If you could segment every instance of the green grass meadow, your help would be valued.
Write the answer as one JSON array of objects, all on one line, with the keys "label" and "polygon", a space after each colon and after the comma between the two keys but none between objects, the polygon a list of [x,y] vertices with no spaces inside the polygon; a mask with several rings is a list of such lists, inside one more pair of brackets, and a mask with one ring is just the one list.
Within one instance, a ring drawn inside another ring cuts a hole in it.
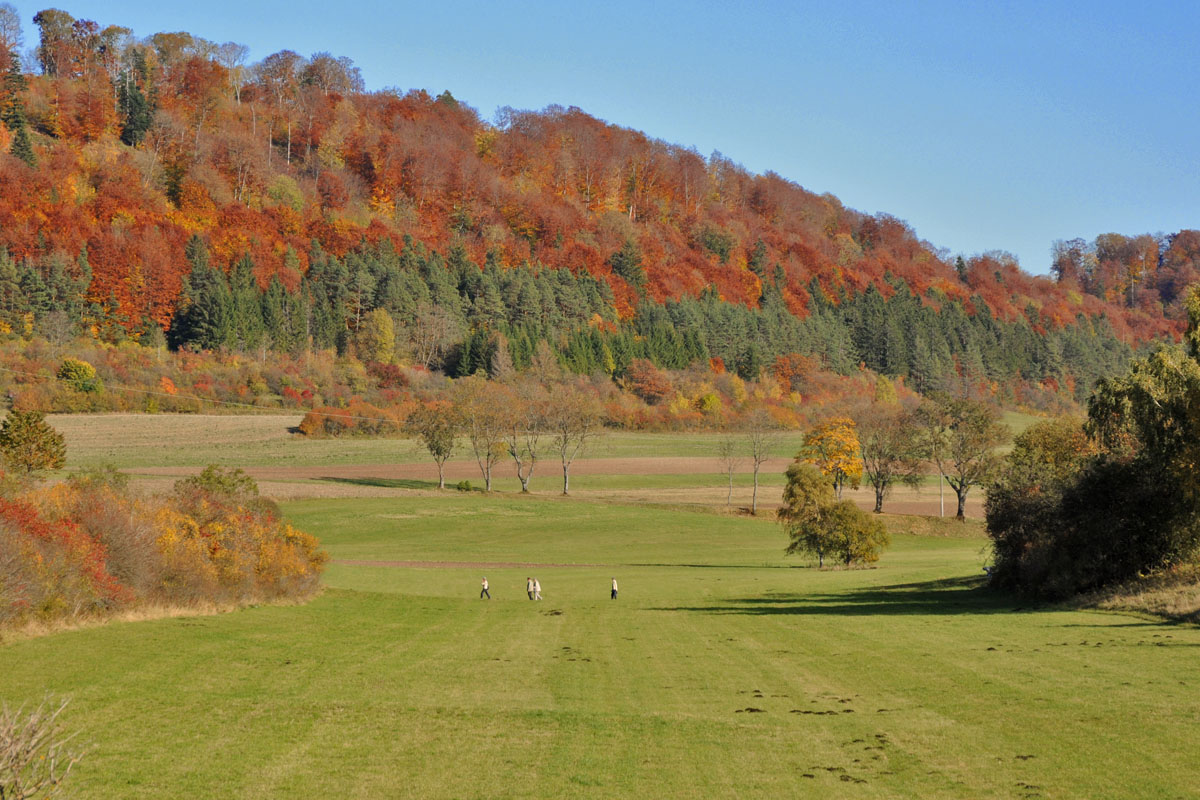
[{"label": "green grass meadow", "polygon": [[[283,506],[293,523],[320,536],[335,561],[501,562],[544,566],[461,567],[330,564],[323,593],[307,605],[259,607],[218,615],[117,623],[0,644],[0,696],[11,705],[52,693],[73,697],[64,723],[92,748],[71,781],[82,798],[471,798],[516,797],[1181,798],[1199,796],[1200,630],[1110,613],[1017,607],[979,587],[986,554],[980,537],[899,535],[876,569],[819,571],[783,554],[784,536],[767,520],[647,506],[451,492],[439,497],[299,501]],[[541,579],[544,602],[525,599],[525,576]],[[477,599],[482,574],[492,582],[492,601]],[[608,599],[609,578],[622,585],[618,601]]]}]

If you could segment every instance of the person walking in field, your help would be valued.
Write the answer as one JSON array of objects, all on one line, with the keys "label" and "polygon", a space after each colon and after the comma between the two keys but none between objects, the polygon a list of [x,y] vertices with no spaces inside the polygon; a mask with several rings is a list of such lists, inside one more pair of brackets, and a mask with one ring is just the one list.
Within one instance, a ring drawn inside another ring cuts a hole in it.
[{"label": "person walking in field", "polygon": [[541,589],[540,582],[535,577],[533,580],[533,600],[542,600],[541,593]]},{"label": "person walking in field", "polygon": [[485,575],[481,582],[481,590],[480,599],[486,598],[490,600],[489,583]]},{"label": "person walking in field", "polygon": [[535,584],[532,577],[527,577],[527,593],[529,600],[535,600],[534,588]]},{"label": "person walking in field", "polygon": [[613,576],[611,583],[611,594],[610,599],[614,600],[617,599],[618,593],[618,584],[617,579]]}]

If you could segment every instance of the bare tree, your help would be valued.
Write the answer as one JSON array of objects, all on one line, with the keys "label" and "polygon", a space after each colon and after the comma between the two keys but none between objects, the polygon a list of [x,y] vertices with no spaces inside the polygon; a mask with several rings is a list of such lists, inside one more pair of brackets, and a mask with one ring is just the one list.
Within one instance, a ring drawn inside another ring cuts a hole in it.
[{"label": "bare tree", "polygon": [[3,60],[0,63],[7,65],[12,55],[19,55],[23,42],[23,33],[19,13],[11,3],[0,3],[0,56]]},{"label": "bare tree", "polygon": [[67,750],[74,735],[63,735],[58,719],[69,703],[66,699],[56,705],[48,698],[28,713],[23,706],[13,711],[6,706],[0,709],[0,797],[4,800],[30,800],[60,796],[64,789],[63,784],[76,764],[81,760],[83,753]]},{"label": "bare tree", "polygon": [[456,339],[458,325],[452,314],[443,308],[423,303],[417,307],[414,321],[407,328],[415,360],[427,369],[441,362],[449,345]]},{"label": "bare tree", "polygon": [[505,429],[505,441],[509,454],[514,460],[522,493],[529,493],[529,485],[538,457],[539,441],[546,425],[550,404],[549,394],[544,386],[532,381],[525,381],[514,387],[511,407],[508,414],[508,423]]},{"label": "bare tree", "polygon": [[569,494],[569,471],[572,463],[590,441],[600,434],[602,415],[600,403],[592,393],[574,385],[563,385],[552,390],[547,411],[547,429],[560,456],[563,472],[563,495]]},{"label": "bare tree", "polygon": [[455,402],[463,421],[463,426],[485,483],[485,491],[491,492],[493,467],[508,452],[504,437],[507,424],[507,414],[505,410],[511,401],[511,393],[504,387],[488,381],[481,376],[470,376],[456,381],[453,391]]},{"label": "bare tree", "polygon": [[218,46],[216,52],[216,61],[227,70],[228,81],[237,105],[241,105],[241,92],[247,81],[248,76],[245,64],[250,49],[245,45],[233,42],[227,42]]},{"label": "bare tree", "polygon": [[749,447],[749,453],[753,468],[753,487],[751,513],[757,515],[757,494],[759,486],[759,473],[762,465],[770,456],[771,449],[780,441],[781,433],[777,424],[765,410],[757,410],[746,419],[744,437]]},{"label": "bare tree", "polygon": [[732,505],[733,477],[738,466],[743,462],[742,439],[734,434],[725,434],[717,441],[717,457],[723,473],[727,475],[728,481],[727,508]]}]

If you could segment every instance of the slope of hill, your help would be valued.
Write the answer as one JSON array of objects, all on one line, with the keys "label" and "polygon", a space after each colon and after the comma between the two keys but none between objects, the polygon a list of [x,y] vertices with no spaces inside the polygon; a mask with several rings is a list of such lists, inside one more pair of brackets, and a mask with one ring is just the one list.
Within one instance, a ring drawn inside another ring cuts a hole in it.
[{"label": "slope of hill", "polygon": [[[369,311],[380,307],[392,315],[411,358],[423,311],[434,305],[449,313],[445,366],[456,369],[470,336],[547,339],[564,354],[569,333],[587,328],[645,338],[659,328],[704,330],[703,341],[680,356],[685,361],[715,355],[746,366],[791,352],[817,353],[832,370],[867,367],[934,386],[976,368],[983,383],[1015,379],[1085,386],[1140,342],[1177,334],[1172,290],[1159,291],[1157,257],[1139,245],[1055,262],[1059,281],[1029,275],[1002,252],[951,260],[893,216],[860,213],[772,173],[754,175],[717,153],[710,157],[602,122],[575,108],[501,112],[493,124],[447,93],[367,91],[350,59],[282,51],[248,66],[246,48],[171,32],[138,39],[126,28],[98,25],[54,9],[38,13],[35,75],[13,66],[4,83],[0,184],[0,323],[25,336],[79,326],[105,339],[153,337],[170,328],[174,343],[204,346],[352,347]],[[246,325],[232,322],[227,339],[196,331],[188,308],[240,294],[259,319],[292,304],[295,326],[252,343],[238,337]],[[1170,280],[1196,272],[1197,253],[1181,249]],[[733,344],[718,341],[730,318],[742,332]]]}]

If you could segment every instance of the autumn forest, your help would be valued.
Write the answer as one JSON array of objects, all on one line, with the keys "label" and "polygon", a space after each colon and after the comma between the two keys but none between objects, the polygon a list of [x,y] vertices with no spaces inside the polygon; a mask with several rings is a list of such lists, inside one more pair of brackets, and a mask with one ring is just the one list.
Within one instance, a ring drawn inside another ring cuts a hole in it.
[{"label": "autumn forest", "polygon": [[957,390],[1045,408],[1048,397],[1080,402],[1097,378],[1119,371],[1140,345],[1182,332],[1182,291],[1200,275],[1200,231],[1055,242],[1051,277],[1031,276],[1003,251],[956,257],[921,239],[900,218],[856,211],[773,173],[752,174],[718,152],[709,156],[598,120],[577,108],[501,109],[491,122],[449,92],[367,90],[350,57],[280,51],[252,64],[246,47],[173,32],[140,37],[116,23],[78,19],[58,9],[41,11],[28,32],[9,8],[0,22],[0,56],[9,67],[3,83],[0,176],[0,327],[14,339],[130,341],[197,350],[302,352],[327,348],[368,361],[396,362],[462,375],[503,367],[526,368],[541,342],[572,372],[624,377],[635,360],[672,370],[699,365],[753,379],[766,367],[797,362],[841,376],[865,369],[904,380],[917,391]]}]

